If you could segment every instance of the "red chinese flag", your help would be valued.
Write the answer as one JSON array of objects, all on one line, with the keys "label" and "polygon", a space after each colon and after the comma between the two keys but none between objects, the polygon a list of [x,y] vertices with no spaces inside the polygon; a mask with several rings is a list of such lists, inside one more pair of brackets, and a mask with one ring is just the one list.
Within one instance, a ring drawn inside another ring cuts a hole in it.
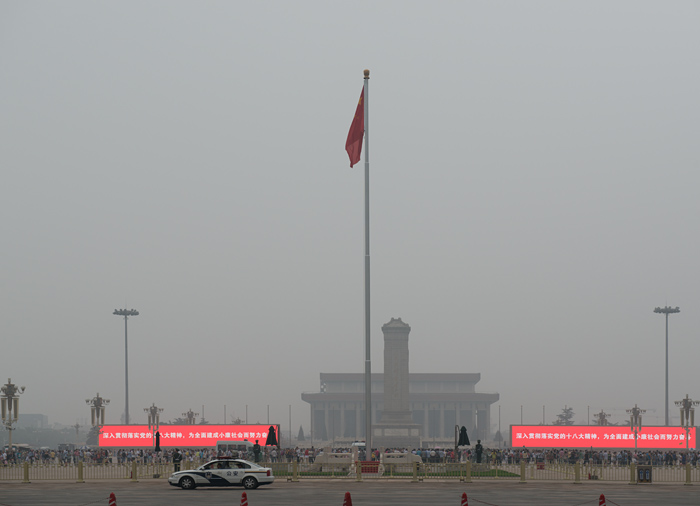
[{"label": "red chinese flag", "polygon": [[346,150],[350,159],[350,166],[352,167],[361,160],[362,145],[364,133],[364,86],[363,88],[354,117],[349,132],[346,143]]}]

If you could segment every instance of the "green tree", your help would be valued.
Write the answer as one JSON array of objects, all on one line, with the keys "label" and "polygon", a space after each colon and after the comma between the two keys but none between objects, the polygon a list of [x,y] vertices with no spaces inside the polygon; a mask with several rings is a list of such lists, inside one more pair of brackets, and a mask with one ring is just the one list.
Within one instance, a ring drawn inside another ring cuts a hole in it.
[{"label": "green tree", "polygon": [[495,435],[494,438],[494,439],[498,444],[499,447],[502,446],[501,443],[504,439],[502,435],[500,430],[498,430]]},{"label": "green tree", "polygon": [[561,414],[557,415],[557,419],[552,424],[560,426],[564,425],[568,426],[570,425],[574,425],[574,420],[573,420],[575,413],[573,412],[573,408],[565,406],[565,408],[563,409]]},{"label": "green tree", "polygon": [[95,446],[99,445],[99,440],[100,426],[93,426],[90,430],[87,437],[86,444],[89,446]]}]

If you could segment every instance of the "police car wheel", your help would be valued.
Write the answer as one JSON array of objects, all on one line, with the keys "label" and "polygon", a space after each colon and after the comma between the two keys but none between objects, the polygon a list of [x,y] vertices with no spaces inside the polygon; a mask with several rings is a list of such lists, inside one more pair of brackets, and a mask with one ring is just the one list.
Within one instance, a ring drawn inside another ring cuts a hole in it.
[{"label": "police car wheel", "polygon": [[256,479],[254,477],[248,476],[250,477],[245,477],[243,480],[243,484],[244,488],[249,489],[254,489],[258,487],[258,483]]},{"label": "police car wheel", "polygon": [[190,476],[185,476],[179,481],[179,485],[182,489],[186,490],[190,490],[195,488],[196,486],[193,478],[189,477]]}]

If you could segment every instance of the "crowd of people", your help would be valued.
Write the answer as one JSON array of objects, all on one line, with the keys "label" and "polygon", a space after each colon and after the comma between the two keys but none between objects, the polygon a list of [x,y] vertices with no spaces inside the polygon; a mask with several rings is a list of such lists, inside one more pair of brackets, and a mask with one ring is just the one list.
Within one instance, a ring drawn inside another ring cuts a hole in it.
[{"label": "crowd of people", "polygon": [[33,464],[48,464],[52,463],[63,464],[82,462],[101,463],[106,462],[110,455],[109,450],[97,449],[55,450],[49,449],[6,448],[1,451],[0,458],[2,464],[6,466],[20,464],[26,462]]},{"label": "crowd of people", "polygon": [[567,463],[571,464],[578,462],[588,465],[598,465],[627,466],[632,463],[641,465],[670,466],[684,465],[688,463],[696,467],[698,463],[698,453],[694,451],[689,452],[683,451],[661,451],[621,450],[559,449],[497,449],[490,452],[491,461],[495,463],[518,463],[522,460],[531,463],[537,462],[544,463]]},{"label": "crowd of people", "polygon": [[[72,465],[81,462],[99,464],[113,463],[128,464],[135,462],[141,464],[169,464],[173,462],[194,465],[220,457],[244,458],[252,461],[256,457],[250,452],[244,454],[229,452],[218,455],[215,448],[187,449],[168,448],[158,452],[148,449],[101,449],[89,448],[56,450],[50,449],[5,449],[0,454],[1,465],[14,465],[24,463]],[[481,462],[496,465],[519,464],[523,461],[527,463],[570,464],[626,466],[632,463],[659,466],[698,465],[699,452],[673,451],[599,450],[581,449],[554,449],[484,448]],[[297,447],[293,448],[262,447],[258,460],[265,462],[312,463],[325,450],[312,447],[308,448]],[[409,451],[426,463],[436,463],[477,462],[476,450],[472,448],[461,448],[455,453],[455,448],[422,448]],[[380,451],[374,450],[368,459],[363,449],[359,449],[358,460],[381,460]],[[332,448],[332,453],[352,453],[352,448]],[[389,452],[409,453],[407,448],[383,450]]]},{"label": "crowd of people", "polygon": [[[507,465],[520,464],[522,460],[527,463],[566,464],[573,464],[577,462],[587,465],[627,466],[632,463],[637,464],[660,466],[679,466],[689,463],[694,466],[698,466],[699,452],[674,451],[606,450],[574,449],[552,449],[484,448],[481,459],[477,458],[476,448],[459,448],[455,454],[455,448],[422,448],[409,451],[421,458],[423,463],[440,463],[475,462],[480,461],[494,465]],[[316,456],[324,451],[311,448],[299,448],[283,450],[283,459],[289,462],[293,461],[313,463]],[[410,453],[406,448],[384,449],[385,453]],[[332,453],[351,453],[351,448],[333,448]],[[380,460],[380,450],[374,450],[370,460]],[[368,460],[361,449],[358,458],[362,460]]]},{"label": "crowd of people", "polygon": [[[166,449],[160,452],[156,452],[152,450],[136,449],[105,449],[85,448],[69,450],[37,449],[11,449],[5,448],[0,455],[2,465],[14,465],[26,462],[33,464],[50,464],[71,465],[80,462],[95,464],[105,464],[109,463],[128,464],[135,462],[142,464],[149,464],[172,463],[177,449]],[[179,461],[184,462],[205,462],[217,457],[216,451],[209,448],[202,449],[182,449],[177,452]]]}]

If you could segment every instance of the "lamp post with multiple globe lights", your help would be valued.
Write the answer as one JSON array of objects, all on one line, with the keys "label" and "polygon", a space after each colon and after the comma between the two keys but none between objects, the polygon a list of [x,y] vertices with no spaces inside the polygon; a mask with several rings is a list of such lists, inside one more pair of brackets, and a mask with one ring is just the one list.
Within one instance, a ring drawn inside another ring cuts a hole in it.
[{"label": "lamp post with multiple globe lights", "polygon": [[634,408],[625,410],[631,415],[630,420],[630,427],[634,434],[635,444],[635,449],[637,449],[637,442],[638,434],[641,430],[642,426],[642,414],[646,412],[646,410],[638,408],[636,404],[635,404]]},{"label": "lamp post with multiple globe lights", "polygon": [[18,387],[12,383],[10,378],[8,378],[8,383],[4,385],[0,388],[0,392],[2,392],[2,396],[0,400],[2,419],[3,423],[9,434],[9,443],[8,447],[12,449],[12,426],[18,419],[19,397],[25,390],[24,386]]},{"label": "lamp post with multiple globe lights", "polygon": [[154,402],[151,407],[143,409],[148,415],[148,425],[149,429],[153,429],[155,433],[159,427],[159,419],[160,413],[164,411],[164,408],[158,408]]},{"label": "lamp post with multiple globe lights", "polygon": [[188,425],[193,425],[197,422],[195,420],[196,416],[199,416],[199,413],[195,413],[192,409],[190,409],[186,412],[181,414],[185,417],[186,422],[184,422]]},{"label": "lamp post with multiple globe lights", "polygon": [[676,406],[680,407],[681,423],[681,427],[686,431],[686,451],[689,447],[689,433],[691,428],[694,427],[694,406],[700,405],[700,401],[695,401],[689,398],[687,393],[686,397],[680,401],[675,401]]},{"label": "lamp post with multiple globe lights", "polygon": [[152,438],[154,447],[156,447],[156,451],[158,451],[158,446],[156,438],[161,436],[156,436],[158,432],[159,426],[159,421],[160,413],[165,410],[162,408],[158,408],[154,402],[151,407],[143,409],[148,415],[148,427],[152,434]]},{"label": "lamp post with multiple globe lights", "polygon": [[596,421],[595,423],[600,426],[605,426],[609,425],[608,419],[606,418],[610,416],[610,414],[606,413],[602,410],[601,409],[601,413],[594,414],[594,418]]},{"label": "lamp post with multiple globe lights", "polygon": [[111,401],[102,397],[97,392],[96,396],[91,399],[86,399],[86,404],[91,405],[91,424],[94,428],[94,426],[100,426],[105,424],[105,408]]}]

